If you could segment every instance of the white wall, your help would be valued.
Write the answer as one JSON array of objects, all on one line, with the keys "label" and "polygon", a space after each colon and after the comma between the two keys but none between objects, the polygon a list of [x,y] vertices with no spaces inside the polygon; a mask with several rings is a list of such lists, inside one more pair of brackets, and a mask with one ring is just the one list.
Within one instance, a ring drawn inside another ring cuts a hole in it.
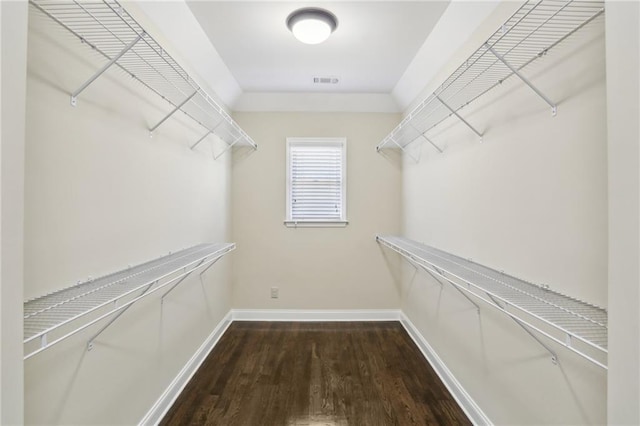
[{"label": "white wall", "polygon": [[606,30],[608,138],[609,188],[609,344],[608,405],[608,423],[614,425],[640,425],[640,340],[640,152],[639,148],[640,130],[640,67],[640,7],[638,2],[607,2]]},{"label": "white wall", "polygon": [[[607,303],[607,170],[604,33],[603,18],[599,18],[596,23],[565,42],[540,61],[527,68],[524,73],[547,95],[558,102],[558,116],[552,119],[550,108],[526,86],[513,78],[464,109],[462,115],[485,134],[483,143],[467,128],[452,117],[432,131],[431,138],[445,149],[441,155],[425,144],[421,161],[417,164],[405,160],[403,177],[404,234],[408,237],[534,282],[548,284],[552,289],[606,307]],[[441,288],[435,281],[408,268],[402,296],[402,308],[487,416],[497,424],[596,424],[606,422],[606,371],[556,345],[551,345],[559,357],[559,366],[553,365],[547,352],[515,323],[489,307],[483,307],[479,316],[469,303],[450,287]]]},{"label": "white wall", "polygon": [[[213,161],[209,142],[201,144],[194,153],[187,148],[203,134],[203,129],[180,113],[163,124],[150,140],[147,130],[173,108],[118,70],[110,70],[81,94],[76,109],[69,105],[69,95],[98,69],[105,61],[56,24],[31,9],[28,54],[25,202],[25,300],[92,277],[98,277],[204,241],[229,241],[230,175],[230,155]],[[232,306],[228,272],[230,255],[211,268],[200,282],[197,274],[184,282],[160,306],[159,293],[137,303],[99,337],[92,352],[85,349],[88,338],[100,328],[95,326],[25,361],[25,422],[31,424],[130,424],[138,422]]]},{"label": "white wall", "polygon": [[[233,274],[234,308],[255,309],[397,309],[399,304],[398,293],[386,264],[384,255],[375,242],[375,233],[397,233],[400,226],[400,168],[398,162],[377,154],[374,147],[398,122],[398,114],[366,113],[236,113],[234,118],[258,143],[259,149],[249,155],[236,155],[232,175],[233,212],[232,234],[239,248],[233,259]],[[347,137],[347,217],[350,223],[344,228],[288,228],[284,226],[286,187],[286,137]],[[280,299],[269,299],[272,285],[280,288]]]},{"label": "white wall", "polygon": [[22,337],[23,230],[25,110],[26,60],[27,50],[27,2],[0,2],[0,34],[1,46],[0,85],[1,89],[0,114],[1,141],[0,152],[0,324],[0,424],[7,425],[23,423],[23,384]]}]

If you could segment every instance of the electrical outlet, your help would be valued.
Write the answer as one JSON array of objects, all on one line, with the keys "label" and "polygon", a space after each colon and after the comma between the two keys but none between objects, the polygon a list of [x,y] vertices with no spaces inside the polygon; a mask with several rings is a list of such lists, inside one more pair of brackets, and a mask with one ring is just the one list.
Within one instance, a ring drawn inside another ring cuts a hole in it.
[{"label": "electrical outlet", "polygon": [[277,299],[279,296],[279,288],[277,287],[271,287],[271,298]]}]

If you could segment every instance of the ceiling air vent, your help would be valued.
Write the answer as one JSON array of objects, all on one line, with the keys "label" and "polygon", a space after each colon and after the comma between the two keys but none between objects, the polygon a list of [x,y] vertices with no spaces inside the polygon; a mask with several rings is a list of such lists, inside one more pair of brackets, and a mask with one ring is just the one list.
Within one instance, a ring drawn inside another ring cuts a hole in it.
[{"label": "ceiling air vent", "polygon": [[312,81],[316,84],[337,84],[340,80],[336,77],[314,77]]}]

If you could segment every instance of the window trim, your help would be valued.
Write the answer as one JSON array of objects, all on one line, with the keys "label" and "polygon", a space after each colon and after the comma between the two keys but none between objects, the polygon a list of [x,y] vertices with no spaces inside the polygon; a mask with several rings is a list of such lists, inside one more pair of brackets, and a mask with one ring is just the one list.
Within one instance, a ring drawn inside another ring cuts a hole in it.
[{"label": "window trim", "polygon": [[[288,227],[296,228],[301,227],[344,227],[348,225],[347,214],[347,141],[346,137],[286,137],[286,207],[284,224]],[[342,184],[341,188],[342,204],[341,215],[340,219],[328,219],[324,220],[308,219],[292,219],[291,189],[291,145],[304,145],[302,144],[323,146],[330,145],[336,145],[342,147]]]}]

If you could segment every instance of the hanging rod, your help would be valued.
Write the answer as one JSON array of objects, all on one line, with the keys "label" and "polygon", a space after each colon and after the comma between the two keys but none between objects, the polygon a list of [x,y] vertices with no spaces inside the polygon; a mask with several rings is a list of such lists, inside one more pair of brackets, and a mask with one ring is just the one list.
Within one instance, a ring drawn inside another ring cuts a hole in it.
[{"label": "hanging rod", "polygon": [[235,249],[235,243],[205,243],[96,279],[91,280],[24,302],[24,330],[25,360],[93,325],[112,316],[111,320],[89,339],[88,350],[92,348],[94,339],[115,321],[125,311],[137,301],[171,284],[170,292],[190,274],[203,267],[207,268],[226,254]]},{"label": "hanging rod", "polygon": [[537,336],[542,336],[553,341],[599,366],[606,369],[608,318],[607,311],[602,308],[532,283],[514,277],[479,264],[406,238],[394,236],[376,236],[378,243],[400,254],[413,264],[417,264],[429,272],[436,272],[438,277],[447,281],[465,293],[474,297],[499,310],[517,323],[551,354],[553,363],[557,362],[557,354]]},{"label": "hanging rod", "polygon": [[[71,94],[71,105],[77,105],[78,95],[110,68],[116,67],[167,101],[175,110],[149,131],[151,132],[175,112],[180,110],[207,130],[222,140],[226,145],[245,146],[257,149],[257,145],[217,102],[202,89],[188,74],[127,12],[116,0],[29,0],[32,6],[59,24],[105,58],[108,62],[76,90]],[[188,97],[190,102],[184,102]]]},{"label": "hanging rod", "polygon": [[423,136],[447,118],[455,116],[482,138],[482,132],[471,125],[460,113],[464,107],[514,75],[526,84],[536,94],[551,107],[552,115],[556,115],[557,105],[520,72],[532,62],[546,55],[548,51],[596,18],[604,12],[604,1],[600,0],[589,1],[551,0],[529,0],[521,7],[483,44],[450,75],[437,89],[418,104],[376,147],[377,151],[390,148],[398,148],[405,152],[408,145]]}]

